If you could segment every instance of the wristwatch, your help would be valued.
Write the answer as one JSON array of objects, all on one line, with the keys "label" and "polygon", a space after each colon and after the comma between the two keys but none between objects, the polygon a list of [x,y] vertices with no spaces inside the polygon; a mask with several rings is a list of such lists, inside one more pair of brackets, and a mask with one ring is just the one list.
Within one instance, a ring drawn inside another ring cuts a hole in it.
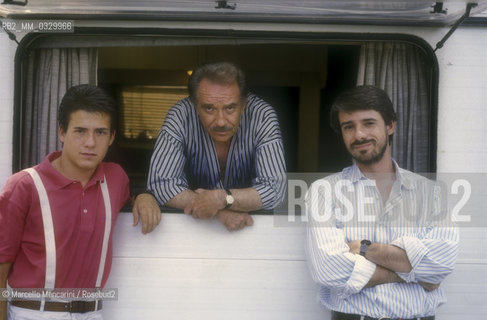
[{"label": "wristwatch", "polygon": [[225,200],[226,200],[226,204],[225,209],[228,209],[233,204],[235,200],[232,194],[229,189],[225,189],[225,191],[227,194]]},{"label": "wristwatch", "polygon": [[371,244],[371,241],[367,240],[362,240],[361,243],[360,251],[360,255],[361,255],[365,257],[366,252],[368,248]]}]

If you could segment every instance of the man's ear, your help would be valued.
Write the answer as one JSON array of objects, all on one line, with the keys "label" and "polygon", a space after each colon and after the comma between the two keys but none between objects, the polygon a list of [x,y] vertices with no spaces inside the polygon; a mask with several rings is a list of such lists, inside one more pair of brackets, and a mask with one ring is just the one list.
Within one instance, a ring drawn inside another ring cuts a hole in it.
[{"label": "man's ear", "polygon": [[247,100],[248,99],[244,98],[241,100],[242,110],[245,110],[247,102]]},{"label": "man's ear", "polygon": [[58,132],[59,140],[62,142],[60,143],[64,143],[65,133],[65,132],[61,127],[60,125],[58,128]]},{"label": "man's ear", "polygon": [[115,138],[116,132],[114,129],[111,133],[110,142],[109,141],[109,146],[111,146]]},{"label": "man's ear", "polygon": [[386,127],[387,128],[387,132],[388,136],[392,135],[393,134],[395,130],[395,126],[396,122],[395,121],[391,121]]}]

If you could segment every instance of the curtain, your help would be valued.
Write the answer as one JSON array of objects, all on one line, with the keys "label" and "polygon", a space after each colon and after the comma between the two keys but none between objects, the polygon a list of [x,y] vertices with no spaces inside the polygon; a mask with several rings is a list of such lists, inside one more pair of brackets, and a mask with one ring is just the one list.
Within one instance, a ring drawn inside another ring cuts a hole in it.
[{"label": "curtain", "polygon": [[31,50],[26,67],[25,91],[23,107],[22,136],[22,155],[21,164],[23,168],[29,167],[41,162],[48,153],[62,148],[58,136],[57,112],[60,101],[69,87],[80,84],[97,84],[97,49],[89,48],[48,48]]},{"label": "curtain", "polygon": [[424,53],[418,48],[409,44],[395,43],[365,43],[361,46],[361,50],[357,85],[373,85],[386,91],[391,99],[398,117],[392,144],[392,156],[398,162],[399,166],[415,172],[429,172],[430,168],[431,133],[430,126],[431,112],[429,95],[428,68],[425,64],[427,60]]}]

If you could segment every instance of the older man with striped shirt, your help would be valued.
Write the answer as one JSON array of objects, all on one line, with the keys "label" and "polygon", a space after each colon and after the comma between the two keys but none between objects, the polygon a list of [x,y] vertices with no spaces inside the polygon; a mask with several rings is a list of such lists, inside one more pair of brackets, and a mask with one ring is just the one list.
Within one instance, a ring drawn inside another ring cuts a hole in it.
[{"label": "older man with striped shirt", "polygon": [[154,197],[159,204],[181,209],[196,218],[206,219],[216,217],[230,230],[236,230],[253,224],[253,220],[248,213],[260,209],[273,209],[283,201],[285,186],[285,165],[282,139],[276,113],[270,105],[252,94],[248,94],[243,73],[233,64],[224,62],[205,65],[199,68],[191,75],[188,86],[189,97],[180,101],[169,111],[156,143],[151,160],[147,192],[137,197],[134,210],[141,213],[142,218],[152,216],[146,212],[156,211]]},{"label": "older man with striped shirt", "polygon": [[331,121],[334,128],[342,137],[348,151],[354,159],[354,164],[341,172],[314,182],[306,197],[306,207],[310,222],[307,229],[307,247],[308,263],[313,279],[321,285],[319,296],[321,304],[332,311],[332,319],[342,320],[401,319],[434,319],[436,308],[447,300],[440,282],[453,271],[458,249],[458,230],[450,225],[441,201],[441,188],[430,180],[398,167],[391,157],[390,144],[397,116],[385,91],[369,86],[361,86],[343,92],[335,101],[331,110]]}]

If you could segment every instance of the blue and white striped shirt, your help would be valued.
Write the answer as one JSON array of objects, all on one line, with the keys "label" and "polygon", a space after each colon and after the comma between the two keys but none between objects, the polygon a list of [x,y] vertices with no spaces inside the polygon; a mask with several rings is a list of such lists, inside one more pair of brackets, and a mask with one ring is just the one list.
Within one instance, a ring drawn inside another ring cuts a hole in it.
[{"label": "blue and white striped shirt", "polygon": [[277,115],[271,106],[254,95],[249,94],[247,98],[247,104],[242,114],[238,130],[232,138],[227,160],[224,180],[221,182],[219,166],[216,150],[212,139],[203,126],[193,104],[189,98],[181,99],[168,113],[155,145],[150,165],[148,183],[148,189],[152,191],[160,204],[165,204],[175,196],[187,189],[193,190],[197,188],[212,189],[253,187],[260,195],[263,209],[272,209],[281,203],[284,197],[286,172],[283,145]]},{"label": "blue and white striped shirt", "polygon": [[[410,318],[434,315],[437,307],[447,300],[442,286],[432,292],[428,292],[416,282],[439,283],[453,271],[457,255],[459,238],[457,229],[451,226],[442,202],[441,190],[433,181],[399,168],[396,163],[396,178],[389,197],[384,204],[374,181],[366,178],[356,165],[346,168],[341,172],[314,182],[306,196],[306,212],[308,216],[307,240],[306,247],[308,263],[313,279],[321,285],[319,296],[321,304],[331,310],[374,317],[388,316],[392,318]],[[362,256],[349,252],[348,241],[367,239],[373,242],[395,245],[405,250],[412,267],[410,273],[397,273],[406,283],[390,283],[364,288],[375,271],[377,265]]]}]

